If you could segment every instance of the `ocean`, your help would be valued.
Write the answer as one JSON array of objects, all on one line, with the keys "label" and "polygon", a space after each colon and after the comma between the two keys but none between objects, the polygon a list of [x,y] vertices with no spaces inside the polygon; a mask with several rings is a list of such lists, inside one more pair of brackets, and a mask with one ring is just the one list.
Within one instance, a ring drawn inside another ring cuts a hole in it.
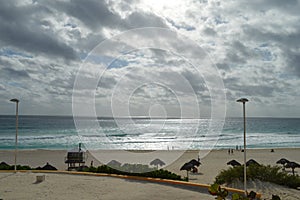
[{"label": "ocean", "polygon": [[[80,142],[86,149],[120,149],[129,150],[133,149],[140,150],[195,149],[219,149],[236,148],[236,146],[243,146],[243,118],[226,118],[223,128],[221,122],[215,121],[210,128],[211,119],[155,119],[139,118],[131,120],[125,118],[121,119],[105,118],[101,118],[97,119],[97,127],[76,127],[74,122],[73,117],[49,116],[19,116],[18,149],[62,149],[66,150],[76,148]],[[300,118],[247,118],[247,148],[289,148],[300,147]],[[0,149],[15,149],[15,116],[2,116],[0,118]],[[90,118],[84,118],[81,122],[89,122]]]}]

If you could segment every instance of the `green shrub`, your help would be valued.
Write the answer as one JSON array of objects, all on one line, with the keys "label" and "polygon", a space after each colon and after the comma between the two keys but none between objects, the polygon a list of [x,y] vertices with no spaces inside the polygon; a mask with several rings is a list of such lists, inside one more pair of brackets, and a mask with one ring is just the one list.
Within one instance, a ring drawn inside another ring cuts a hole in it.
[{"label": "green shrub", "polygon": [[237,180],[243,181],[243,166],[237,166],[237,167],[226,169],[228,170],[223,170],[219,173],[215,179],[215,183],[219,184],[230,183],[231,183]]},{"label": "green shrub", "polygon": [[13,167],[11,166],[6,166],[2,165],[4,166],[0,166],[0,170],[11,170],[11,167],[13,170]]},{"label": "green shrub", "polygon": [[[14,165],[7,165],[9,166],[0,165],[0,170],[14,170]],[[17,166],[17,170],[31,170],[33,169],[29,166],[27,166],[17,165],[16,168]]]},{"label": "green shrub", "polygon": [[[214,199],[221,200],[225,200],[229,193],[228,189],[222,188],[219,184],[215,183],[209,186],[211,187],[208,188],[208,192],[212,195],[217,197]],[[253,191],[252,191],[246,196],[245,196],[241,194],[236,193],[232,193],[231,198],[233,200],[252,200],[257,198],[256,195],[258,194]]]},{"label": "green shrub", "polygon": [[[281,170],[281,168],[277,166],[273,166],[267,165],[269,166],[261,165],[251,165],[247,167],[247,180],[253,180],[257,179],[262,181],[269,182],[285,186],[292,188],[295,188],[300,187],[300,179],[299,175],[293,175],[289,174],[286,172]],[[243,172],[244,168],[243,166],[239,166],[237,167],[233,167],[226,170],[222,170],[216,177],[215,179],[215,183],[219,184],[223,184],[225,183],[230,184],[237,180],[242,181],[243,181],[244,177]]]},{"label": "green shrub", "polygon": [[[96,168],[94,167],[90,167],[83,170],[86,172],[101,173],[114,174],[123,175],[136,176],[147,177],[158,178],[176,180],[180,180],[184,181],[186,179],[183,179],[178,175],[162,169],[159,170],[149,171],[154,169],[150,168],[146,165],[126,164],[123,169],[123,166],[118,169],[115,169],[111,167],[106,165],[102,165]],[[139,173],[136,171],[142,171],[140,170],[146,171],[148,172],[146,172]]]},{"label": "green shrub", "polygon": [[220,185],[215,183],[216,184],[212,184],[208,189],[208,191],[211,195],[216,196],[217,196],[216,199],[219,200],[225,200],[225,199],[228,195],[229,191],[224,188],[220,188],[222,187]]},{"label": "green shrub", "polygon": [[17,165],[17,170],[31,170],[33,169],[29,166],[25,166]]},{"label": "green shrub", "polygon": [[96,168],[92,166],[91,166],[87,168],[84,168],[83,171],[86,172],[91,172],[96,173],[97,172],[97,168]]}]

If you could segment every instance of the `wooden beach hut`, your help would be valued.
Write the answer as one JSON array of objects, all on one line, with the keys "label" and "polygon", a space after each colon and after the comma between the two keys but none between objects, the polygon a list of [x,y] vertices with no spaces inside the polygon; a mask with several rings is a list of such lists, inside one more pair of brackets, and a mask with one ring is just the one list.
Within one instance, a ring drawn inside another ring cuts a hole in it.
[{"label": "wooden beach hut", "polygon": [[72,170],[76,170],[80,168],[85,165],[86,159],[86,152],[81,149],[81,144],[79,144],[79,148],[78,149],[74,149],[67,152],[67,156],[65,158],[65,162],[67,165],[67,169],[68,171]]}]

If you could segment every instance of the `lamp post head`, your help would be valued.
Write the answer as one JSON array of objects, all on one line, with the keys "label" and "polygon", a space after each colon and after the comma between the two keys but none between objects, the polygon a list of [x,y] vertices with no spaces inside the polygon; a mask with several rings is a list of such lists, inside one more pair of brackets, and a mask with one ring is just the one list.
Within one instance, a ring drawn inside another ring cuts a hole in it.
[{"label": "lamp post head", "polygon": [[15,98],[10,100],[12,102],[20,103],[19,102],[19,100]]},{"label": "lamp post head", "polygon": [[237,102],[240,102],[245,103],[249,101],[247,98],[240,98],[242,99],[238,99]]}]

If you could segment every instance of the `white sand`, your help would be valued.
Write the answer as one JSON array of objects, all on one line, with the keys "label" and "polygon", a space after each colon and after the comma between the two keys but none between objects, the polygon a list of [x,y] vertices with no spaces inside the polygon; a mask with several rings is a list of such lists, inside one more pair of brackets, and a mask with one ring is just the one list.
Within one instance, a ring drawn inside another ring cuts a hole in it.
[{"label": "white sand", "polygon": [[8,200],[13,199],[36,200],[41,199],[45,200],[62,199],[86,199],[91,200],[95,199],[108,200],[129,200],[136,199],[140,200],[147,199],[164,199],[168,200],[181,199],[191,200],[200,199],[208,200],[213,198],[208,194],[198,192],[170,186],[159,184],[122,179],[106,177],[98,177],[78,175],[46,174],[45,182],[35,183],[36,178],[36,174],[30,173],[16,173],[18,174],[10,173],[0,173],[0,199]]},{"label": "white sand", "polygon": [[[209,184],[213,183],[215,177],[222,169],[226,169],[230,166],[225,165],[229,160],[234,159],[242,163],[243,161],[243,153],[239,151],[234,151],[233,155],[228,155],[227,150],[215,150],[210,152],[206,156],[206,152],[202,151],[187,151],[180,157],[176,161],[165,167],[168,170],[185,177],[187,172],[179,170],[182,165],[192,159],[197,159],[198,155],[200,154],[202,164],[199,169],[199,174],[194,174],[190,173],[190,181],[195,182]],[[64,161],[67,151],[62,151],[36,150],[30,151],[18,151],[18,164],[29,165],[33,167],[42,166],[47,162],[48,162],[61,170],[66,170],[66,164],[65,166]],[[269,149],[265,149],[247,150],[247,160],[251,158],[256,160],[258,162],[264,164],[275,165],[276,161],[283,157],[293,161],[300,162],[299,157],[300,149],[294,148],[296,149],[275,149],[275,153],[271,153]],[[278,194],[289,200],[300,199],[300,191],[281,187],[273,184],[254,182],[249,182],[249,188],[263,193],[264,197],[270,198],[271,194]],[[99,152],[103,157],[102,163],[106,163],[110,159],[115,159],[124,163],[126,162],[126,152],[120,151],[110,151],[108,150]],[[4,161],[9,164],[13,164],[14,155],[14,151],[0,151],[0,162]],[[89,166],[92,159],[96,167],[100,162],[95,159],[92,155],[88,155],[88,160],[86,164]],[[173,151],[164,151],[160,153],[162,158],[170,157]],[[93,193],[94,189],[89,190],[91,191],[80,191],[83,193]],[[132,183],[145,186],[150,184],[138,183]],[[235,187],[243,188],[242,184],[235,185]],[[4,198],[1,196],[4,191],[0,189],[0,198]],[[153,190],[152,193],[157,195],[161,194]],[[107,186],[107,191],[111,191],[111,186]],[[76,177],[76,179],[80,179],[85,180],[87,177],[81,178]],[[119,184],[123,184],[125,180],[120,180]],[[128,158],[128,162],[134,160],[133,158]],[[300,173],[300,169],[296,169],[296,173]],[[1,181],[0,188],[2,188],[3,181]],[[94,179],[88,176],[88,180]],[[97,185],[97,179],[93,184]],[[12,177],[12,181],[17,179]],[[61,184],[59,180],[56,184]],[[72,190],[69,186],[67,190]],[[150,194],[152,189],[148,189]],[[173,199],[177,199],[175,194]],[[143,152],[138,154],[143,155]],[[57,176],[64,176],[62,175],[54,175]],[[98,194],[95,190],[95,195]],[[130,194],[125,193],[125,196]]]}]

